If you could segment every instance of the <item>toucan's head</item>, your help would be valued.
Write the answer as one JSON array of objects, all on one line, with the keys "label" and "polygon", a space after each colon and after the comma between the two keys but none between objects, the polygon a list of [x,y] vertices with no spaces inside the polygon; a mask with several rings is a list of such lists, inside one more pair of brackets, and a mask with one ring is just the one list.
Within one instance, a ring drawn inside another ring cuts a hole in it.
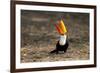
[{"label": "toucan's head", "polygon": [[64,45],[66,42],[67,37],[66,33],[68,32],[67,28],[66,28],[64,23],[63,20],[61,20],[55,25],[58,32],[60,36],[59,43],[60,45]]}]

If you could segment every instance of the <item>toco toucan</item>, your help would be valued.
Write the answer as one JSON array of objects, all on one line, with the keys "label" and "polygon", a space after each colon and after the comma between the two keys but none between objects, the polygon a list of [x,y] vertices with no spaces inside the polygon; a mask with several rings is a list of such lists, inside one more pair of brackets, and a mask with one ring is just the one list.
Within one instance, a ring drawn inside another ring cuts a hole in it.
[{"label": "toco toucan", "polygon": [[68,38],[68,32],[67,28],[66,28],[64,23],[63,20],[61,20],[56,24],[55,25],[55,26],[60,36],[60,37],[56,45],[56,48],[52,51],[49,53],[53,54],[51,53],[61,54],[65,53],[67,50],[69,45]]}]

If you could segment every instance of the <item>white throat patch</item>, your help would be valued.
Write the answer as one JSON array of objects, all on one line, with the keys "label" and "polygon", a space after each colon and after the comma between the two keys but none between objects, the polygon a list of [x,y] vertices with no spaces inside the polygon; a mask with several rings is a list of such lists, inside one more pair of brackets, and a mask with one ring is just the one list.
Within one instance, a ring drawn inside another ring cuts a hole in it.
[{"label": "white throat patch", "polygon": [[67,37],[66,39],[66,35],[61,35],[60,37],[59,44],[61,45],[65,45]]}]

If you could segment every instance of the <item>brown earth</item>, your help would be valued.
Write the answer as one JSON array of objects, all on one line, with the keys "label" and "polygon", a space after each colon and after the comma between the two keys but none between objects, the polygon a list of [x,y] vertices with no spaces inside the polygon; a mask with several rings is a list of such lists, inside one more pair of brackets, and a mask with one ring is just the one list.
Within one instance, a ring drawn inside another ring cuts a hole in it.
[{"label": "brown earth", "polygon": [[[32,11],[22,10],[21,13],[21,62],[35,62],[54,61],[58,61],[75,60],[85,60],[89,59],[89,14],[87,13],[71,13],[65,12],[67,13],[61,12],[50,12],[44,11],[46,12],[40,11]],[[68,51],[64,54],[50,54],[48,53],[54,49],[59,37],[59,35],[56,30],[53,24],[55,24],[59,19],[63,19],[67,28],[68,28],[68,34],[69,46]]]}]

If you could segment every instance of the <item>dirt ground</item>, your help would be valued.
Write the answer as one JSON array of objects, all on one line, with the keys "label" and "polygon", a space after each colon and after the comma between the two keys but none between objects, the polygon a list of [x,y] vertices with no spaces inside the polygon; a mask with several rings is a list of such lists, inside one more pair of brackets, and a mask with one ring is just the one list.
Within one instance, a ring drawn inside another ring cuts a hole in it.
[{"label": "dirt ground", "polygon": [[[80,48],[74,47],[75,46],[68,48],[68,49],[66,53],[64,54],[49,54],[50,50],[51,50],[55,47],[53,46],[48,46],[50,45],[41,48],[41,47],[28,46],[28,47],[21,48],[21,54],[22,58],[21,56],[21,62],[24,62],[22,63],[27,62],[41,62],[50,61],[48,62],[56,61],[60,61],[75,60],[85,60],[89,59],[89,52],[88,47],[85,43],[83,46],[83,47],[82,49],[80,45]],[[38,52],[37,50],[38,48]]]},{"label": "dirt ground", "polygon": [[[21,13],[21,62],[25,63],[28,62],[48,62],[59,61],[76,60],[85,60],[89,59],[89,14],[87,13],[72,13],[54,12],[32,11],[22,10]],[[48,53],[54,49],[59,37],[59,35],[56,30],[54,26],[53,25],[61,16],[63,20],[64,21],[66,26],[67,26],[69,34],[68,32],[68,34],[69,46],[67,52],[64,54],[50,54]],[[53,20],[50,20],[51,19]]]}]

